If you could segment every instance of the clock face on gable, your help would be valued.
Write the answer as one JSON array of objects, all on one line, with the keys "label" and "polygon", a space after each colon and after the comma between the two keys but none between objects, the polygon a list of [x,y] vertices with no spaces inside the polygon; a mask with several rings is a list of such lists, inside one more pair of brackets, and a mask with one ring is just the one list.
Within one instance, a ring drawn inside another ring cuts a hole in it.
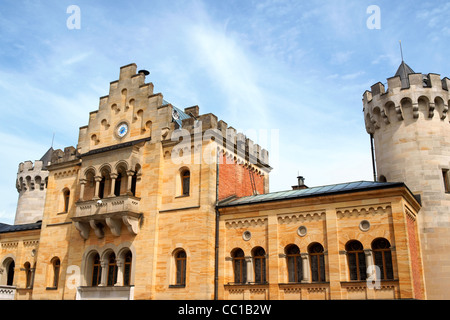
[{"label": "clock face on gable", "polygon": [[121,123],[117,128],[117,134],[119,138],[122,138],[127,134],[128,130],[128,124],[126,123]]}]

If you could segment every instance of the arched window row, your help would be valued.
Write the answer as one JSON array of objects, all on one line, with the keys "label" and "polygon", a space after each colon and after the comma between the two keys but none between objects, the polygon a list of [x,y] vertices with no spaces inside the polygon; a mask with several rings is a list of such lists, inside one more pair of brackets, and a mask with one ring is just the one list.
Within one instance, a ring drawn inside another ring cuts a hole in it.
[{"label": "arched window row", "polygon": [[117,254],[112,250],[107,250],[101,255],[96,251],[91,252],[88,256],[87,261],[85,278],[88,286],[96,287],[97,286],[130,286],[132,283],[131,279],[132,271],[132,266],[133,256],[131,250],[126,249]]},{"label": "arched window row", "polygon": [[131,170],[126,163],[121,162],[113,169],[108,165],[103,165],[98,171],[94,168],[89,168],[85,171],[83,179],[80,180],[81,184],[81,199],[83,200],[102,199],[108,197],[115,197],[125,195],[132,196],[136,196],[137,186],[139,180],[142,174],[140,164],[136,164]]},{"label": "arched window row", "polygon": [[[394,275],[391,248],[389,241],[383,238],[378,238],[373,241],[370,249],[364,249],[361,243],[355,240],[349,241],[346,245],[347,262],[349,271],[349,280],[363,281],[368,278],[367,269],[371,264],[378,267],[380,272],[379,276],[381,280],[394,280]],[[315,282],[327,282],[325,257],[326,253],[323,246],[319,243],[311,243],[308,247],[307,252],[301,253],[299,247],[294,244],[287,245],[284,250],[284,254],[279,256],[285,258],[286,262],[287,275],[286,279],[288,283]],[[267,283],[266,264],[267,256],[263,248],[257,247],[251,250],[251,256],[246,256],[244,252],[241,248],[236,248],[231,251],[231,256],[234,284],[259,283]]]},{"label": "arched window row", "polygon": [[386,239],[382,238],[377,238],[372,243],[370,249],[364,249],[362,243],[356,240],[349,241],[345,246],[350,280],[361,281],[366,280],[368,276],[367,271],[368,267],[373,265],[378,268],[380,280],[393,280],[394,276],[391,246],[390,242]]}]

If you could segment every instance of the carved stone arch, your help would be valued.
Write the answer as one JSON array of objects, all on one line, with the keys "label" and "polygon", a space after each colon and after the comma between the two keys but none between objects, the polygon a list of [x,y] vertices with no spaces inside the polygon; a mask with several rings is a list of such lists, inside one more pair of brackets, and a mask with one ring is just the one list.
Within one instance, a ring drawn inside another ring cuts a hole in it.
[{"label": "carved stone arch", "polygon": [[85,169],[83,174],[84,178],[88,179],[87,178],[88,174],[92,174],[93,177],[97,176],[96,175],[96,171],[95,167],[91,166]]},{"label": "carved stone arch", "polygon": [[[2,262],[1,260],[0,268],[2,272],[0,275],[0,285],[7,285],[8,277],[8,275],[13,278],[14,278],[14,274],[16,273],[14,269],[17,268],[16,263],[17,259],[15,255],[13,254],[7,254],[7,255],[3,257]],[[13,275],[9,275],[10,263],[14,263]]]},{"label": "carved stone arch", "polygon": [[434,114],[434,111],[435,107],[434,100],[431,100],[428,96],[424,95],[420,95],[417,100],[418,108],[419,108],[419,112],[423,113],[425,119],[429,119],[433,118]]},{"label": "carved stone arch", "polygon": [[81,285],[84,286],[90,286],[92,283],[92,277],[93,265],[94,259],[97,254],[101,257],[99,251],[100,253],[100,248],[96,245],[92,246],[89,246],[85,251],[83,254],[80,270],[80,277]]},{"label": "carved stone arch", "polygon": [[413,101],[414,100],[409,97],[404,97],[400,100],[400,104],[403,112],[403,117],[406,119],[417,119],[419,116],[419,112],[418,103]]},{"label": "carved stone arch", "polygon": [[106,244],[101,250],[99,253],[101,262],[102,261],[106,261],[109,257],[111,253],[114,253],[117,259],[117,247],[113,244],[109,243],[111,244]]},{"label": "carved stone arch", "polygon": [[112,173],[113,171],[112,166],[110,164],[106,163],[107,164],[102,164],[99,169],[99,174],[100,176],[104,176],[105,173],[109,174],[108,175]]},{"label": "carved stone arch", "polygon": [[383,119],[385,123],[385,124],[389,124],[392,121],[396,119],[396,120],[400,121],[404,118],[402,118],[401,110],[400,106],[397,110],[395,103],[391,99],[384,104],[383,113]]},{"label": "carved stone arch", "polygon": [[381,120],[382,116],[381,113],[381,109],[377,104],[372,110],[372,115],[370,119],[370,120],[375,128],[375,129],[379,129],[381,126]]},{"label": "carved stone arch", "polygon": [[440,96],[436,96],[434,99],[434,101],[435,107],[441,120],[443,120],[447,117],[448,109],[448,104],[446,104],[446,101]]},{"label": "carved stone arch", "polygon": [[[43,190],[43,184],[42,177],[40,175],[36,175],[34,179],[35,184],[35,188],[38,190]],[[41,187],[42,185],[42,189]]]},{"label": "carved stone arch", "polygon": [[129,170],[130,166],[128,162],[124,160],[121,160],[116,163],[114,167],[115,173],[119,173],[119,171],[123,171],[125,172]]}]

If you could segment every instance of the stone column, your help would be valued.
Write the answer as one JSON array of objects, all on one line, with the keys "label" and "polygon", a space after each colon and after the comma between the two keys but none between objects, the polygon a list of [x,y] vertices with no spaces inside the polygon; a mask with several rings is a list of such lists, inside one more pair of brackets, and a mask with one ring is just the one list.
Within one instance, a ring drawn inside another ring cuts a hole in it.
[{"label": "stone column", "polygon": [[132,188],[132,178],[135,172],[131,170],[129,170],[126,172],[128,177],[127,188],[127,195],[132,195],[131,186]]},{"label": "stone column", "polygon": [[124,259],[122,258],[118,258],[116,259],[117,271],[117,280],[114,286],[123,286],[123,277]]},{"label": "stone column", "polygon": [[108,260],[102,260],[100,261],[101,271],[101,277],[99,286],[107,286],[108,267]]},{"label": "stone column", "polygon": [[245,257],[245,258],[247,273],[247,282],[254,282],[254,273],[253,262],[253,258],[250,256],[249,256]]},{"label": "stone column", "polygon": [[364,249],[365,258],[366,262],[366,268],[368,268],[374,264],[373,262],[372,251],[371,249]]},{"label": "stone column", "polygon": [[302,268],[303,278],[301,282],[308,283],[310,282],[309,262],[309,254],[307,253],[301,253],[302,264]]},{"label": "stone column", "polygon": [[87,182],[87,180],[85,179],[80,179],[80,199],[78,200],[83,201],[84,201],[84,196],[85,186]]},{"label": "stone column", "polygon": [[114,192],[115,188],[115,183],[118,176],[118,174],[116,173],[110,173],[111,183],[109,196],[107,197],[113,197],[115,196]]},{"label": "stone column", "polygon": [[93,199],[93,200],[97,200],[101,199],[99,197],[99,192],[100,182],[102,181],[102,177],[101,176],[97,176],[94,178],[95,184],[95,193]]}]

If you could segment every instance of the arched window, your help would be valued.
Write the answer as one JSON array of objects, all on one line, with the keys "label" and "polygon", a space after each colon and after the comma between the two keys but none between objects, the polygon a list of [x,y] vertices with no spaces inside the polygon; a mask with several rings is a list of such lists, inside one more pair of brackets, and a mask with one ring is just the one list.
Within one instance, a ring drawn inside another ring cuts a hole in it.
[{"label": "arched window", "polygon": [[266,259],[265,254],[266,254],[264,249],[260,247],[256,247],[258,248],[253,249],[253,255],[255,271],[255,282],[258,283],[265,283],[266,281]]},{"label": "arched window", "polygon": [[15,267],[15,263],[14,260],[11,259],[8,265],[7,266],[7,281],[6,285],[9,286],[13,286],[14,276]]},{"label": "arched window", "polygon": [[362,244],[358,241],[354,240],[347,243],[346,247],[350,277],[350,280],[366,280],[366,265],[365,256]]},{"label": "arched window", "polygon": [[124,258],[124,262],[123,281],[123,285],[125,286],[129,286],[131,283],[131,271],[132,259],[132,255],[131,251],[128,251],[125,256]]},{"label": "arched window", "polygon": [[190,171],[188,170],[184,170],[186,171],[183,171],[181,176],[182,188],[182,195],[185,196],[189,196],[190,192]]},{"label": "arched window", "polygon": [[247,282],[247,267],[243,250],[241,249],[236,249],[231,253],[233,266],[234,276],[234,282],[236,283],[243,284]]},{"label": "arched window", "polygon": [[70,190],[66,189],[63,193],[64,205],[64,212],[66,212],[66,214],[69,210],[70,192]]},{"label": "arched window", "polygon": [[301,280],[303,279],[302,262],[300,253],[300,249],[295,245],[290,245],[285,248],[285,249],[288,271],[288,278],[289,282],[297,283],[302,281]]},{"label": "arched window", "polygon": [[311,278],[312,282],[324,282],[325,280],[325,270],[324,253],[324,249],[322,245],[318,243],[313,243],[315,244],[311,244],[308,250],[310,259],[311,273]]},{"label": "arched window", "polygon": [[56,257],[51,260],[52,268],[53,268],[52,272],[53,271],[52,287],[54,288],[57,288],[59,283],[60,267],[60,259]]},{"label": "arched window", "polygon": [[107,282],[107,286],[113,286],[116,284],[117,280],[117,273],[118,269],[117,266],[116,255],[113,253],[112,252],[109,256],[108,261],[108,267]]},{"label": "arched window", "polygon": [[374,257],[374,264],[380,268],[380,272],[381,280],[394,280],[392,261],[392,257],[391,252],[390,245],[389,241],[383,238],[380,238],[373,241],[372,246],[373,253]]},{"label": "arched window", "polygon": [[92,276],[92,280],[91,285],[94,286],[98,286],[101,282],[101,270],[102,272],[100,261],[100,257],[98,253],[93,257]]},{"label": "arched window", "polygon": [[180,250],[175,253],[176,278],[176,285],[184,286],[186,283],[186,262],[187,258],[186,253],[184,250]]},{"label": "arched window", "polygon": [[24,270],[25,274],[26,284],[25,288],[31,288],[32,279],[32,275],[31,266],[29,262],[26,262],[24,265]]},{"label": "arched window", "polygon": [[136,192],[137,176],[137,172],[134,172],[133,176],[132,177],[131,185],[131,189],[130,189],[133,196],[136,196]]},{"label": "arched window", "polygon": [[116,196],[120,196],[121,192],[121,188],[122,180],[123,177],[121,172],[118,172],[117,179],[116,177],[114,188],[114,195]]}]

